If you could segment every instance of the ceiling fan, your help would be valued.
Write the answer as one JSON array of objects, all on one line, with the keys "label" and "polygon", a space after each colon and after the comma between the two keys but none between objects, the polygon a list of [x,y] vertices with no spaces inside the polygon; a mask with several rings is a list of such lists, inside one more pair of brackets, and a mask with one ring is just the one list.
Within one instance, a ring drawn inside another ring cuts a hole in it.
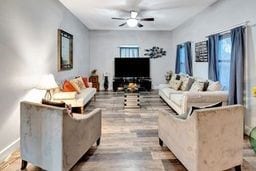
[{"label": "ceiling fan", "polygon": [[130,27],[134,27],[138,26],[140,28],[144,26],[140,23],[138,22],[141,21],[154,21],[154,18],[138,18],[137,15],[138,17],[138,12],[134,11],[130,11],[130,17],[114,17],[111,19],[118,20],[125,20],[127,21],[123,23],[118,26],[121,27],[127,24]]}]

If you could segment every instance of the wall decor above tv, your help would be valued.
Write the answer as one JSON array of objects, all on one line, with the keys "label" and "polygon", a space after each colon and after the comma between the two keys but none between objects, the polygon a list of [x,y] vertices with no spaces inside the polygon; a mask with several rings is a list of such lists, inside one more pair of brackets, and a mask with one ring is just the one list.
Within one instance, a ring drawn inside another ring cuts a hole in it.
[{"label": "wall decor above tv", "polygon": [[166,56],[166,51],[161,48],[155,46],[150,49],[145,49],[146,53],[143,55],[148,56],[151,58],[159,58],[163,56]]}]

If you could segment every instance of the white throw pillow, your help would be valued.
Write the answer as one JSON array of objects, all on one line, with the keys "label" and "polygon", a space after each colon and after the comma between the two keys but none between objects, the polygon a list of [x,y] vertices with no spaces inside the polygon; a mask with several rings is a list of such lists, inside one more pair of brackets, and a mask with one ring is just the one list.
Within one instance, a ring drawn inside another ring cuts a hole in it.
[{"label": "white throw pillow", "polygon": [[190,89],[191,92],[194,92],[203,91],[205,82],[195,81]]},{"label": "white throw pillow", "polygon": [[220,91],[222,86],[221,85],[219,81],[215,81],[217,82],[211,82],[207,89],[207,91]]}]

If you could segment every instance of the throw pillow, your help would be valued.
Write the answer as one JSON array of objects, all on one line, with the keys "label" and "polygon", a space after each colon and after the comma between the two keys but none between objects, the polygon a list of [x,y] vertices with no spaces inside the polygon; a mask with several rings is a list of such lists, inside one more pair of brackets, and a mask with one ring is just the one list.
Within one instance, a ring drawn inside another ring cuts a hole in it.
[{"label": "throw pillow", "polygon": [[72,108],[73,107],[69,104],[70,105],[66,105],[65,107],[67,111],[68,115],[71,115],[69,116],[73,117]]},{"label": "throw pillow", "polygon": [[86,88],[89,88],[89,84],[88,79],[87,77],[82,77],[84,84]]},{"label": "throw pillow", "polygon": [[69,81],[65,80],[63,84],[63,86],[62,91],[67,92],[71,92],[76,91],[76,90]]},{"label": "throw pillow", "polygon": [[83,80],[81,76],[75,78],[76,82],[80,89],[82,89],[86,88],[86,87]]},{"label": "throw pillow", "polygon": [[55,102],[44,99],[42,99],[42,104],[53,106],[58,107],[63,107],[64,108],[65,107],[65,103],[63,102]]},{"label": "throw pillow", "polygon": [[207,91],[209,85],[209,81],[205,81],[204,84],[204,86],[203,91]]},{"label": "throw pillow", "polygon": [[204,82],[196,81],[192,84],[192,85],[190,89],[191,92],[194,92],[203,91],[204,86]]},{"label": "throw pillow", "polygon": [[189,112],[188,115],[189,116],[191,116],[195,110],[202,109],[213,108],[217,107],[221,107],[222,106],[222,102],[220,102],[206,106],[201,107],[193,106],[191,107]]},{"label": "throw pillow", "polygon": [[81,91],[81,87],[80,89],[79,84],[77,80],[75,79],[71,80],[69,80],[69,81],[75,89],[77,92],[78,93],[82,92]]},{"label": "throw pillow", "polygon": [[213,82],[208,86],[207,91],[220,91],[221,89],[221,85],[219,81],[215,81],[217,82]]},{"label": "throw pillow", "polygon": [[183,91],[188,91],[191,87],[194,81],[191,77],[183,76],[182,75],[180,79],[182,82],[182,84],[180,89]]},{"label": "throw pillow", "polygon": [[173,82],[172,80],[170,87],[174,89],[175,90],[179,90],[181,86],[182,82],[181,80],[174,80]]}]

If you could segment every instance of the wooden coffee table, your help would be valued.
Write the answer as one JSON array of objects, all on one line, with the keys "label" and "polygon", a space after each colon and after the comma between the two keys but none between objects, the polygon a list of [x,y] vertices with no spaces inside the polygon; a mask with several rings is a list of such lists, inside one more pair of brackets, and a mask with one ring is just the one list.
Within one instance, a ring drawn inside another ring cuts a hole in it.
[{"label": "wooden coffee table", "polygon": [[140,95],[138,90],[132,91],[128,90],[130,89],[125,89],[124,98],[124,108],[127,109],[136,109],[140,108]]}]

